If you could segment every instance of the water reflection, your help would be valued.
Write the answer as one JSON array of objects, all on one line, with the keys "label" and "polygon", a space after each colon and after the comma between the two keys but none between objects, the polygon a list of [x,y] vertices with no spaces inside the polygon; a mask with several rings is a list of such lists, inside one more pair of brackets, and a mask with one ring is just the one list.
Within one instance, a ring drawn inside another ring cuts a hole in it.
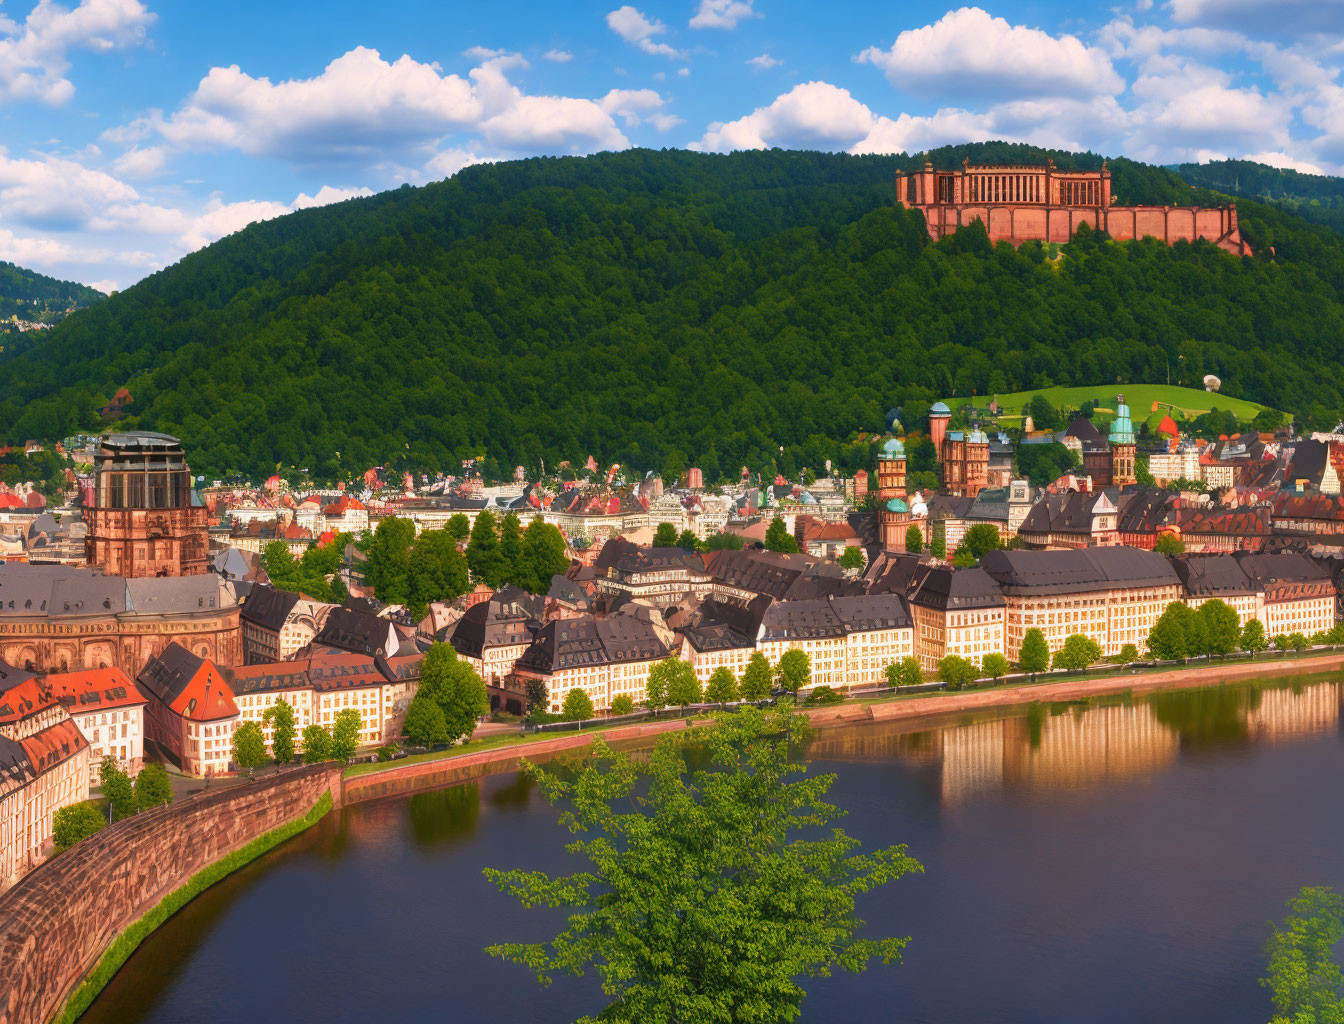
[{"label": "water reflection", "polygon": [[1127,695],[1081,702],[1033,705],[1004,717],[969,716],[942,728],[903,732],[900,723],[848,727],[819,733],[810,744],[809,757],[825,760],[879,762],[898,760],[925,766],[940,803],[953,806],[979,793],[996,790],[1051,791],[1087,788],[1107,780],[1142,778],[1167,768],[1177,757],[1213,749],[1275,742],[1339,729],[1341,692],[1339,683],[1293,681],[1271,684],[1197,688],[1152,694],[1135,700]]},{"label": "water reflection", "polygon": [[[410,834],[419,847],[434,848],[468,838],[476,831],[480,814],[480,791],[478,782],[471,782],[447,788],[414,794],[409,798],[405,816]],[[393,802],[388,802],[389,811],[399,814],[401,809]]]}]

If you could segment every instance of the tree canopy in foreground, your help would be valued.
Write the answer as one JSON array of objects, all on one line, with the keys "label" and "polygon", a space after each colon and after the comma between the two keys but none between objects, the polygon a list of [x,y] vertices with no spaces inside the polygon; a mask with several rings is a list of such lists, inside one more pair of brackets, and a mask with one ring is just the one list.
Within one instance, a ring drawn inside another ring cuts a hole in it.
[{"label": "tree canopy in foreground", "polygon": [[717,717],[715,726],[662,736],[647,759],[638,760],[595,739],[590,760],[571,772],[560,773],[529,763],[524,767],[552,803],[564,807],[560,822],[579,837],[568,848],[591,863],[589,869],[556,878],[541,872],[485,870],[486,877],[526,905],[571,909],[567,928],[548,942],[494,944],[486,952],[527,966],[545,986],[556,972],[577,975],[594,967],[611,1002],[592,1020],[721,1022],[794,1020],[806,993],[799,980],[843,969],[862,972],[873,958],[898,963],[909,938],[861,938],[855,897],[922,868],[902,844],[867,853],[834,822],[845,812],[824,799],[836,776],[811,774],[795,755],[808,730],[805,718],[783,710],[746,709]]}]

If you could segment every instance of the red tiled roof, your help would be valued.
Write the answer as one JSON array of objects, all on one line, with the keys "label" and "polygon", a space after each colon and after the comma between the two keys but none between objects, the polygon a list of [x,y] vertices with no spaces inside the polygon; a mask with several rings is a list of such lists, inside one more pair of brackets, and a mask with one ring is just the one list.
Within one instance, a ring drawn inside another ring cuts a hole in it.
[{"label": "red tiled roof", "polygon": [[74,721],[66,719],[41,730],[35,734],[19,741],[33,766],[41,773],[63,762],[89,745]]},{"label": "red tiled roof", "polygon": [[147,704],[147,699],[125,673],[114,667],[110,668],[84,669],[65,673],[53,673],[45,676],[44,681],[56,699],[60,701],[71,715],[96,711]]}]

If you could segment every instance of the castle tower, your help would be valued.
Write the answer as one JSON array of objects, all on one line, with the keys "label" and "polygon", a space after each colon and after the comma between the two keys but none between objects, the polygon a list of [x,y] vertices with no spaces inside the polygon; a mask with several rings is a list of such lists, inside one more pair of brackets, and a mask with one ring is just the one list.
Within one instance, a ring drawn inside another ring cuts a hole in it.
[{"label": "castle tower", "polygon": [[946,404],[940,401],[932,406],[929,413],[930,425],[930,436],[938,458],[942,459],[943,442],[951,415],[950,410]]},{"label": "castle tower", "polygon": [[905,551],[905,536],[910,520],[909,508],[906,499],[906,457],[902,441],[893,438],[884,443],[878,457],[877,468],[878,488],[877,495],[882,504],[879,514],[880,536],[884,549],[891,551]]},{"label": "castle tower", "polygon": [[967,437],[965,449],[964,496],[974,497],[988,485],[989,442],[986,433],[977,426]]},{"label": "castle tower", "polygon": [[1123,395],[1117,395],[1116,418],[1112,421],[1109,437],[1111,461],[1111,482],[1115,487],[1136,483],[1136,445],[1129,407],[1125,404]]},{"label": "castle tower", "polygon": [[203,575],[208,569],[208,510],[192,501],[190,472],[178,439],[161,433],[136,432],[107,435],[95,457],[94,501],[82,511],[87,528],[86,562],[108,574],[130,577]]}]

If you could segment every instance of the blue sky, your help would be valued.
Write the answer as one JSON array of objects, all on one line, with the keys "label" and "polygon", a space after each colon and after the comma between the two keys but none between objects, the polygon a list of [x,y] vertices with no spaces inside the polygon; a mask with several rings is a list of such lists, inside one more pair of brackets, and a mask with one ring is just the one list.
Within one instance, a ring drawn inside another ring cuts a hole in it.
[{"label": "blue sky", "polygon": [[910,152],[957,141],[1008,138],[1163,162],[1241,157],[1330,174],[1344,168],[1344,0],[1133,0],[1115,7],[1042,1],[965,7],[786,0],[684,0],[473,4],[388,0],[381,3],[142,0],[0,0],[0,258],[107,289],[124,286],[255,219],[400,185],[437,180],[475,162],[543,153],[580,154],[635,145],[720,151],[767,146],[861,152]]}]

